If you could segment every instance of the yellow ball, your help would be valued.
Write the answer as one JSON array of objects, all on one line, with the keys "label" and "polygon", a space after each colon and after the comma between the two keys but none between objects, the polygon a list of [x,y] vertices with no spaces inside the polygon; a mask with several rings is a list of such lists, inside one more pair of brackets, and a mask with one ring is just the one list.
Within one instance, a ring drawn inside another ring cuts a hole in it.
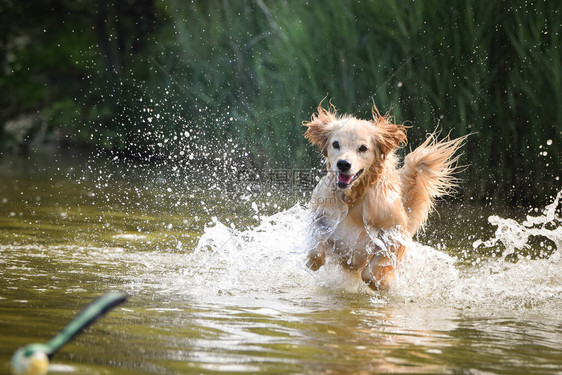
[{"label": "yellow ball", "polygon": [[43,375],[47,374],[49,365],[49,360],[47,356],[44,352],[38,351],[27,357],[23,355],[18,356],[16,361],[12,361],[12,371],[13,375]]}]

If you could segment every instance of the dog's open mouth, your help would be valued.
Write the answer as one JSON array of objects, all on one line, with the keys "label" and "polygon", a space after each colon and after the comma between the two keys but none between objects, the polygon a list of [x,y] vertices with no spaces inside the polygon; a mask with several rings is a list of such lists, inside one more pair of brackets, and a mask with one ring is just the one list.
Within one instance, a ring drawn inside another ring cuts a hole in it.
[{"label": "dog's open mouth", "polygon": [[360,171],[353,175],[351,175],[340,173],[339,172],[337,176],[338,178],[337,186],[341,189],[345,189],[363,173],[363,169],[360,170]]}]

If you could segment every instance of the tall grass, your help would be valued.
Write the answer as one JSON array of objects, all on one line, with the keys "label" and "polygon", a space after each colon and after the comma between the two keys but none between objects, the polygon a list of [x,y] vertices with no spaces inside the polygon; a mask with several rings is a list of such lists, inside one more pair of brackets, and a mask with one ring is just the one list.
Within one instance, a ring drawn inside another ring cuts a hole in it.
[{"label": "tall grass", "polygon": [[411,125],[409,136],[412,147],[420,143],[424,135],[437,127],[455,137],[472,132],[462,162],[469,165],[464,177],[463,190],[466,196],[482,199],[497,196],[512,202],[543,201],[561,186],[562,100],[561,10],[557,2],[458,1],[453,5],[437,1],[376,1],[368,2],[340,1],[318,2],[214,1],[192,4],[172,0],[164,5],[173,20],[158,39],[164,41],[155,57],[169,76],[153,70],[153,83],[174,77],[174,87],[189,105],[203,106],[218,113],[229,111],[237,120],[228,130],[257,154],[265,154],[279,165],[305,167],[318,163],[318,156],[304,141],[300,124],[310,116],[321,99],[328,96],[341,111],[368,117],[373,102],[384,111],[391,109],[397,121]]},{"label": "tall grass", "polygon": [[[318,153],[304,141],[301,122],[309,118],[322,98],[328,97],[340,111],[367,118],[374,102],[382,112],[391,111],[397,122],[409,124],[410,147],[414,147],[437,127],[453,137],[471,133],[462,162],[467,165],[461,192],[478,200],[496,197],[512,202],[544,202],[561,187],[562,101],[561,7],[557,1],[459,0],[452,5],[440,0],[355,1],[347,0],[330,1],[204,0],[192,2],[177,0],[157,0],[156,14],[122,20],[129,12],[118,4],[109,5],[108,21],[95,24],[109,40],[99,42],[100,33],[95,34],[87,17],[100,18],[99,7],[106,3],[67,3],[76,18],[70,26],[60,30],[61,35],[81,35],[72,43],[52,39],[49,49],[59,57],[57,65],[65,78],[45,79],[43,98],[43,113],[54,125],[69,124],[66,133],[74,139],[128,152],[166,153],[170,149],[168,140],[183,136],[189,127],[195,143],[214,147],[229,139],[246,146],[257,160],[277,166],[302,168],[320,165]],[[19,89],[32,86],[20,84],[48,75],[49,70],[29,78],[19,62]],[[106,50],[120,57],[120,69],[107,69],[109,55],[101,50],[105,42]],[[0,76],[0,92],[10,92],[8,85],[15,76]],[[142,32],[142,44],[137,31],[139,20],[145,20],[146,32]],[[43,62],[41,56],[30,55],[29,61]],[[32,97],[33,88],[16,97]],[[34,30],[40,35],[47,35],[41,25]],[[53,25],[61,24],[55,14],[51,16]],[[76,121],[68,119],[78,113]]]}]

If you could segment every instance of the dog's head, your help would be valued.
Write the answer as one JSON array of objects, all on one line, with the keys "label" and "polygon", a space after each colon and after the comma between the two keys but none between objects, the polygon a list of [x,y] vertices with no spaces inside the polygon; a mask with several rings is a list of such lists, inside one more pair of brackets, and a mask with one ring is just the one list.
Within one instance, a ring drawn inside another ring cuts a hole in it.
[{"label": "dog's head", "polygon": [[376,179],[388,155],[396,148],[406,143],[405,127],[391,122],[389,116],[382,116],[374,106],[373,111],[373,120],[362,120],[348,115],[338,116],[333,105],[327,110],[319,105],[318,112],[313,115],[310,121],[302,123],[308,128],[304,136],[319,148],[326,159],[328,169],[334,171],[337,177],[337,188],[342,189],[347,189],[363,179]]}]

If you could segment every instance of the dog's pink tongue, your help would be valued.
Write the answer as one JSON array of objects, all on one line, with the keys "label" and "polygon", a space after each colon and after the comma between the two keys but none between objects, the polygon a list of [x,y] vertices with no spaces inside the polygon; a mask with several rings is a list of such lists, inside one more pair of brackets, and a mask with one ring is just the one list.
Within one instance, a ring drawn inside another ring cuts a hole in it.
[{"label": "dog's pink tongue", "polygon": [[348,175],[340,174],[338,176],[338,182],[342,182],[348,184],[352,178],[352,175]]}]

